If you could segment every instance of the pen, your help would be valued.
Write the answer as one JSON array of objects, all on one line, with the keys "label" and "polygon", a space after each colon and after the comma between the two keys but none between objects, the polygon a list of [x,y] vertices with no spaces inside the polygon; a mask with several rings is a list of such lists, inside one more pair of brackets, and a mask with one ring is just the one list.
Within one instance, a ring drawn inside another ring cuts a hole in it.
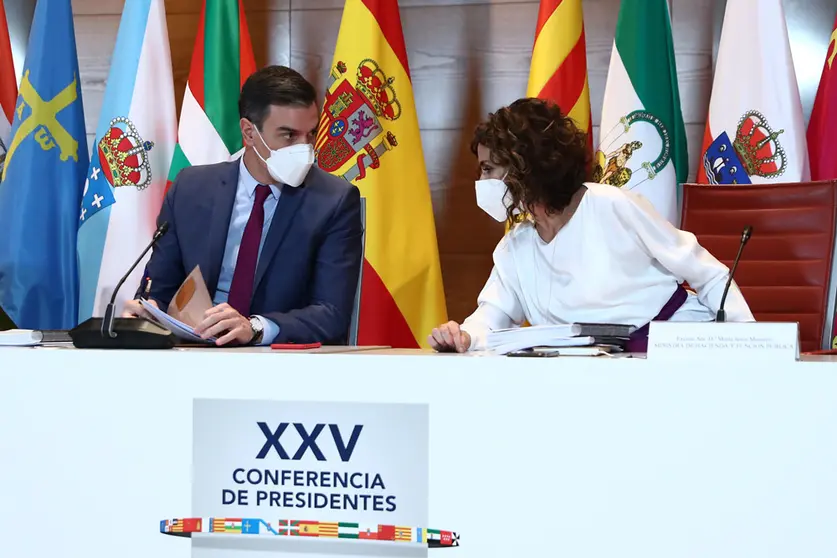
[{"label": "pen", "polygon": [[151,285],[152,281],[150,277],[146,277],[146,281],[145,288],[141,297],[144,300],[148,300],[148,298],[150,294]]}]

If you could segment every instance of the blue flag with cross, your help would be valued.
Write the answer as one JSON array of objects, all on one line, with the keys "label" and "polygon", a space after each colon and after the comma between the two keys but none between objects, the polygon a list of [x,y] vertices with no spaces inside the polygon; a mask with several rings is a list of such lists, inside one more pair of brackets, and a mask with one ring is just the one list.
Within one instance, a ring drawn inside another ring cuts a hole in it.
[{"label": "blue flag with cross", "polygon": [[82,190],[89,160],[72,12],[70,0],[39,0],[36,5],[5,163],[0,184],[0,305],[22,329],[67,329],[76,325],[78,313],[78,279],[76,244]]}]

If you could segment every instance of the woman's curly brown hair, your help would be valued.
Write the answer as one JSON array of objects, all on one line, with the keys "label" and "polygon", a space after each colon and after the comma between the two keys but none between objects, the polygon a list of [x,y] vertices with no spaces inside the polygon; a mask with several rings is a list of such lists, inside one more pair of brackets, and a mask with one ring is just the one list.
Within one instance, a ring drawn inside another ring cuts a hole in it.
[{"label": "woman's curly brown hair", "polygon": [[572,119],[565,115],[555,103],[535,98],[526,98],[518,100],[494,113],[489,114],[488,119],[477,126],[471,145],[472,152],[476,155],[478,146],[482,145],[490,150],[493,163],[508,168],[508,173],[504,181],[512,197],[513,205],[508,211],[509,220],[514,220],[513,209],[521,206],[531,213],[531,208],[536,204],[543,204],[548,213],[560,212],[569,205],[573,196],[589,178],[590,158],[586,133],[578,128]]}]

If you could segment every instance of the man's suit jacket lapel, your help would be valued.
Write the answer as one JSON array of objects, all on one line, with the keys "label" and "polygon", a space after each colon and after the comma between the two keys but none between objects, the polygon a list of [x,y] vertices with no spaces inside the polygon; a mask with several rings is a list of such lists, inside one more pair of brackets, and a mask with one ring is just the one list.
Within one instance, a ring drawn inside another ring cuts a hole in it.
[{"label": "man's suit jacket lapel", "polygon": [[273,218],[259,257],[255,278],[254,289],[258,287],[264,276],[271,262],[283,240],[292,221],[297,214],[307,190],[303,185],[296,188],[284,185]]},{"label": "man's suit jacket lapel", "polygon": [[207,185],[206,200],[211,206],[211,215],[208,234],[208,243],[204,259],[201,265],[210,296],[214,297],[219,277],[226,244],[233,206],[235,199],[239,177],[240,159],[227,163],[227,167],[220,175],[219,181],[214,184]]}]

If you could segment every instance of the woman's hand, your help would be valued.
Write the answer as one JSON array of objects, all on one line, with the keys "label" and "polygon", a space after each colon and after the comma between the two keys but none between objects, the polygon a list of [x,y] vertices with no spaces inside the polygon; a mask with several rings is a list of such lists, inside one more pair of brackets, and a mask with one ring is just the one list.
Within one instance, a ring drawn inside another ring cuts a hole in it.
[{"label": "woman's hand", "polygon": [[446,352],[455,351],[460,353],[465,352],[470,348],[471,342],[471,336],[466,332],[461,330],[459,324],[454,321],[450,321],[432,330],[431,334],[428,338],[429,343],[434,350],[441,352]]}]

